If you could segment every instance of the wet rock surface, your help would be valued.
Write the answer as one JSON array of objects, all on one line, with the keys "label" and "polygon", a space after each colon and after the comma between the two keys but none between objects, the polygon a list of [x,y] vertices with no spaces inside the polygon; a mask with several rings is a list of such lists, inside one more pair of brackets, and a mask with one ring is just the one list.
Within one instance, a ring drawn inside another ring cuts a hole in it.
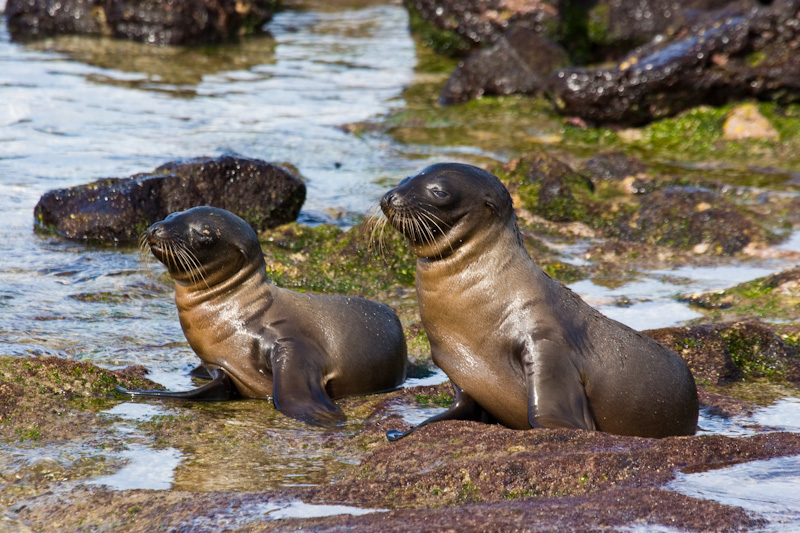
[{"label": "wet rock surface", "polygon": [[[546,530],[622,528],[636,525],[667,526],[686,531],[728,531],[764,527],[765,521],[738,508],[686,496],[663,488],[678,473],[702,472],[749,461],[800,454],[800,434],[762,430],[750,435],[733,437],[713,434],[652,439],[566,429],[511,430],[498,425],[453,421],[432,424],[393,444],[385,440],[384,431],[410,426],[394,413],[398,405],[446,405],[453,395],[448,383],[402,389],[388,394],[346,399],[342,405],[349,417],[362,421],[341,430],[309,432],[301,423],[273,426],[283,417],[264,402],[228,402],[189,406],[188,416],[179,411],[137,425],[137,430],[164,446],[181,448],[201,461],[200,479],[179,481],[184,489],[167,491],[113,490],[81,484],[109,467],[80,460],[76,464],[11,461],[0,476],[0,499],[7,508],[4,523],[32,529],[123,528],[127,531],[189,528],[194,531],[231,530],[285,530],[436,531],[442,528]],[[0,357],[0,400],[17,399],[0,424],[2,447],[21,436],[33,447],[91,439],[95,446],[119,448],[124,444],[107,429],[108,418],[96,415],[97,401],[107,408],[114,400],[113,385],[153,387],[143,379],[141,366],[115,372],[57,358],[18,359]],[[646,333],[675,348],[687,359],[700,382],[764,379],[762,374],[747,371],[749,361],[731,354],[731,346],[749,344],[762,363],[788,370],[767,378],[796,380],[800,366],[793,348],[779,340],[768,325],[751,323],[651,330]],[[351,462],[329,483],[258,489],[240,476],[230,481],[223,473],[281,454],[277,447],[324,450]],[[274,510],[288,508],[294,501],[320,505],[342,505],[377,511],[367,515],[275,519]],[[757,406],[725,394],[724,387],[713,392],[699,387],[701,406],[718,417],[745,416]],[[244,417],[236,407],[257,404],[258,420]]]},{"label": "wet rock surface", "polygon": [[709,251],[718,255],[729,255],[740,251],[753,241],[765,241],[764,231],[755,223],[742,215],[735,206],[713,191],[698,187],[671,186],[651,193],[644,197],[638,209],[619,225],[619,236],[626,240],[639,241],[659,245],[694,248],[699,252]]},{"label": "wet rock surface", "polygon": [[600,0],[590,7],[586,16],[586,23],[589,42],[597,49],[593,54],[596,59],[611,58],[646,43],[659,34],[674,32],[686,27],[717,10],[734,5],[744,8],[756,5],[756,0],[637,0],[632,2],[623,0]]},{"label": "wet rock surface", "polygon": [[175,0],[168,2],[152,0],[7,0],[5,11],[5,17],[13,40],[26,40],[64,34],[105,36],[163,45],[194,45],[218,43],[232,41],[245,34],[258,33],[271,18],[278,2],[270,0],[212,1]]},{"label": "wet rock surface", "polygon": [[463,102],[486,95],[527,94],[537,94],[542,92],[551,73],[567,64],[568,58],[565,50],[558,44],[546,37],[520,25],[500,36],[493,46],[475,52],[459,64],[448,80],[439,99],[440,104],[449,105]]},{"label": "wet rock surface", "polygon": [[745,98],[756,98],[787,103],[797,101],[800,96],[800,61],[796,52],[800,44],[800,1],[787,1],[724,8],[663,39],[656,39],[631,53],[614,67],[588,70],[575,68],[561,70],[551,77],[550,88],[557,110],[564,114],[595,122],[636,125],[676,114],[688,108],[702,104],[717,105]]},{"label": "wet rock surface", "polygon": [[438,29],[456,33],[474,47],[495,43],[506,31],[509,27],[525,27],[536,33],[543,33],[547,31],[547,27],[553,23],[558,13],[555,3],[547,0],[528,2],[512,0],[404,0],[407,8],[424,20],[432,24]]},{"label": "wet rock surface", "polygon": [[43,195],[33,211],[37,229],[55,231],[60,236],[71,240],[115,243],[135,243],[145,229],[171,213],[202,205],[208,205],[229,210],[243,218],[258,231],[292,221],[296,218],[305,199],[305,184],[283,167],[260,160],[229,156],[224,156],[216,159],[203,158],[165,164],[150,173],[136,175],[129,178],[108,178],[85,185],[51,191]]},{"label": "wet rock surface", "polygon": [[755,321],[724,324],[710,324],[650,330],[643,332],[680,354],[688,363],[696,380],[702,383],[720,385],[743,379],[771,378],[795,382],[800,381],[800,355],[797,347],[786,343],[768,325]]},{"label": "wet rock surface", "polygon": [[[511,2],[478,2],[419,0],[405,2],[411,12],[431,25],[462,40],[457,49],[468,57],[454,70],[440,96],[440,103],[450,105],[492,94],[539,94],[546,91],[561,114],[597,124],[641,125],[701,105],[716,105],[751,98],[786,104],[800,100],[800,61],[796,52],[800,46],[800,1],[764,2],[753,0],[641,0],[633,3],[613,0],[588,3],[562,4]],[[574,66],[563,68],[544,81],[540,77],[570,60]],[[616,66],[595,68],[583,66],[614,61]]]}]

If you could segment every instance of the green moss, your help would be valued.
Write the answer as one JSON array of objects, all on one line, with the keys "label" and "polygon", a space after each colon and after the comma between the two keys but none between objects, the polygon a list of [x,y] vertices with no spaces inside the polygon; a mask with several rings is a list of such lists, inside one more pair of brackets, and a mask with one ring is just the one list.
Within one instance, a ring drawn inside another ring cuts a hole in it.
[{"label": "green moss", "polygon": [[15,431],[19,437],[19,442],[32,441],[37,441],[42,438],[42,434],[41,429],[36,425],[26,428],[19,428]]},{"label": "green moss", "polygon": [[460,56],[466,54],[472,47],[469,41],[457,33],[452,31],[441,30],[431,23],[421,17],[419,13],[413,5],[413,2],[405,2],[409,15],[409,25],[411,32],[419,38],[423,45],[432,49],[440,54],[448,56]]},{"label": "green moss", "polygon": [[584,279],[587,277],[586,273],[571,264],[559,262],[553,262],[540,265],[547,274],[553,278],[568,284]]},{"label": "green moss", "polygon": [[539,496],[544,495],[542,491],[534,489],[530,489],[528,490],[520,490],[504,491],[502,497],[505,499],[509,499],[526,498]]},{"label": "green moss", "polygon": [[462,485],[459,489],[456,498],[456,502],[460,503],[464,503],[479,502],[479,488],[471,482],[468,478]]},{"label": "green moss", "polygon": [[726,344],[726,350],[730,355],[735,365],[742,373],[745,379],[769,378],[773,379],[785,377],[786,370],[780,362],[773,358],[766,356],[761,347],[759,339],[748,337],[735,329],[720,335]]},{"label": "green moss", "polygon": [[422,406],[429,406],[450,407],[454,400],[453,396],[445,393],[442,393],[434,395],[416,394],[415,401]]},{"label": "green moss", "polygon": [[610,6],[607,4],[599,4],[590,10],[587,22],[587,34],[590,41],[595,44],[604,45],[610,44],[613,38],[609,35],[610,19]]},{"label": "green moss", "polygon": [[323,292],[367,296],[376,296],[401,286],[410,287],[414,282],[416,259],[408,250],[401,236],[390,228],[385,228],[380,239],[376,236],[374,241],[369,231],[359,225],[345,232],[336,227],[327,225],[308,227],[297,224],[289,224],[262,234],[262,244],[268,266],[268,275],[277,285],[303,291]]},{"label": "green moss", "polygon": [[750,67],[755,67],[761,64],[767,57],[764,51],[755,51],[746,56],[745,61]]},{"label": "green moss", "polygon": [[800,310],[800,294],[797,290],[789,289],[776,290],[785,283],[791,284],[800,277],[800,272],[790,270],[749,281],[728,289],[691,297],[688,302],[706,313],[704,317],[697,321],[730,321],[757,317],[763,319],[796,321]]},{"label": "green moss", "polygon": [[557,28],[554,37],[567,51],[573,63],[578,64],[586,64],[591,58],[592,46],[590,40],[589,18],[585,7],[579,2],[560,2],[559,7],[559,15],[560,23]]}]

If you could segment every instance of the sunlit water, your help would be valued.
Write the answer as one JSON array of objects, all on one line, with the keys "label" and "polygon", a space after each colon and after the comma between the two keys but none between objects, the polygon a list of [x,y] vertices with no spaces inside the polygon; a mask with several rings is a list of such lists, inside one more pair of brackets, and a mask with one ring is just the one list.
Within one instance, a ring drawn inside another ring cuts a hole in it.
[{"label": "sunlit water", "polygon": [[[437,158],[438,149],[425,150],[427,160],[404,155],[404,148],[387,139],[351,136],[337,126],[374,117],[403,104],[400,93],[412,81],[416,55],[407,30],[407,14],[398,1],[384,5],[294,9],[278,14],[268,26],[272,35],[209,51],[150,47],[132,43],[65,38],[24,45],[11,43],[0,17],[0,354],[17,356],[50,355],[90,361],[113,368],[142,363],[152,371],[151,378],[170,388],[192,387],[186,373],[198,362],[183,340],[170,290],[157,279],[162,269],[156,264],[145,270],[136,251],[128,249],[94,249],[34,234],[32,210],[43,192],[111,176],[128,176],[177,159],[232,153],[295,165],[307,180],[308,198],[301,214],[302,223],[332,222],[347,225],[376,200],[388,186]],[[639,280],[611,289],[586,281],[575,283],[573,289],[610,316],[639,329],[676,325],[698,316],[674,295],[732,286],[786,267],[774,263],[643,273]],[[136,487],[168,488],[181,457],[175,450],[152,450],[145,444],[136,444],[118,458],[128,462],[127,470],[93,480],[117,488],[129,488],[129,480],[143,476],[136,465],[160,463],[157,478]],[[754,423],[800,431],[796,424],[776,423],[760,411],[752,419],[724,420],[705,415],[701,422],[706,431],[730,434],[749,434]],[[287,503],[254,511],[276,517],[300,505]],[[437,410],[400,412],[414,424]],[[135,403],[107,413],[130,421]],[[794,236],[783,249],[800,250],[800,237]],[[446,379],[439,374],[412,384],[433,384]],[[447,153],[470,153],[470,147],[459,147]]]}]

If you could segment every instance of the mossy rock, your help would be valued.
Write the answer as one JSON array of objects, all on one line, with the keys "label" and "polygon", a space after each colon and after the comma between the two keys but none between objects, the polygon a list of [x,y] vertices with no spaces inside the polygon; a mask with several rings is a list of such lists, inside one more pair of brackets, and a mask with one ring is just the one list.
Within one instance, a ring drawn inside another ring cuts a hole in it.
[{"label": "mossy rock", "polygon": [[622,220],[618,227],[618,236],[623,239],[664,246],[696,250],[701,253],[709,252],[715,255],[731,255],[740,251],[752,242],[766,242],[767,234],[758,224],[716,192],[704,188],[671,186],[648,194],[642,201],[638,209],[628,217]]},{"label": "mossy rock", "polygon": [[414,282],[416,259],[408,250],[402,237],[390,227],[371,229],[368,222],[345,231],[330,225],[310,227],[292,223],[263,233],[260,237],[268,266],[268,275],[276,284],[293,289],[374,297],[393,292],[399,287],[411,287]]},{"label": "mossy rock", "polygon": [[701,383],[713,385],[724,385],[735,381],[764,379],[777,381],[800,382],[800,356],[796,345],[789,344],[763,322],[741,322],[657,329],[643,332],[681,355],[688,363],[696,380]]}]

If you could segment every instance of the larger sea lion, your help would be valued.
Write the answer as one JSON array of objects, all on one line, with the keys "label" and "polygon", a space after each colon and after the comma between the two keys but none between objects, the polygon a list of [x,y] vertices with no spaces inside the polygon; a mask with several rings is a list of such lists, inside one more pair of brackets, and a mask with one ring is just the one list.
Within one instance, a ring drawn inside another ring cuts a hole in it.
[{"label": "larger sea lion", "polygon": [[193,400],[221,400],[236,396],[271,399],[283,414],[315,425],[330,426],[344,422],[345,416],[331,399],[393,390],[404,381],[407,361],[405,340],[400,321],[387,305],[363,299],[336,295],[310,295],[279,288],[267,279],[265,261],[256,233],[244,220],[225,210],[209,207],[198,207],[172,214],[147,229],[146,238],[153,255],[164,264],[175,281],[175,298],[182,329],[191,347],[200,358],[211,383],[187,392],[121,390],[132,395]]},{"label": "larger sea lion", "polygon": [[[549,277],[531,258],[524,247],[510,195],[498,178],[482,169],[463,164],[448,163],[431,165],[385,194],[380,205],[390,224],[404,235],[417,258],[416,285],[422,323],[430,341],[433,360],[452,381],[457,396],[451,408],[417,426],[444,419],[495,420],[510,428],[574,428],[648,437],[695,434],[699,414],[696,385],[688,366],[679,356],[656,341],[598,312],[565,286]],[[389,431],[386,435],[393,441],[410,432]]]}]

